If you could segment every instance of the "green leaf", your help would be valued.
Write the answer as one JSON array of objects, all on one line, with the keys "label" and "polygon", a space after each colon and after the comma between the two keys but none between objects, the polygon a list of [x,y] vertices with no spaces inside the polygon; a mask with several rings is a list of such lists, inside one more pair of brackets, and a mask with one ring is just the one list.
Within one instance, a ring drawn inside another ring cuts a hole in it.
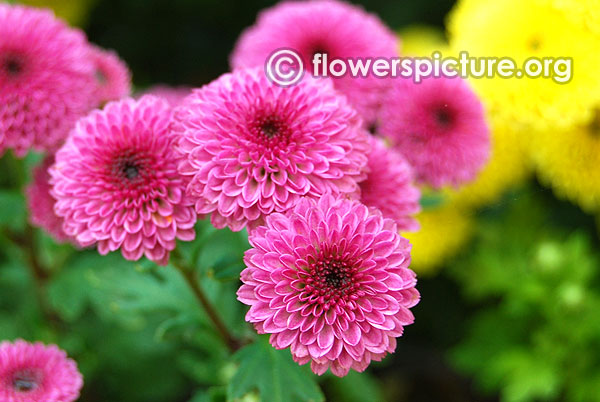
[{"label": "green leaf", "polygon": [[158,337],[162,336],[170,327],[186,322],[202,322],[202,313],[185,281],[173,267],[157,267],[153,269],[125,260],[115,252],[103,257],[94,251],[80,253],[72,260],[68,267],[58,274],[51,284],[49,290],[50,299],[54,307],[66,320],[72,320],[78,317],[88,303],[105,319],[121,321],[140,322],[146,313],[156,314],[161,312],[169,314],[169,322],[159,328]]},{"label": "green leaf", "polygon": [[258,390],[263,401],[277,402],[292,401],[323,401],[324,397],[320,389],[314,380],[314,375],[293,361],[289,350],[276,350],[269,344],[267,336],[261,336],[254,344],[249,345],[237,352],[235,358],[240,362],[240,366],[228,386],[228,397],[232,400],[239,400],[252,390]]},{"label": "green leaf", "polygon": [[199,267],[200,271],[221,280],[235,279],[239,278],[239,273],[243,267],[243,257],[245,250],[249,248],[246,232],[233,232],[226,229],[207,232],[201,241],[201,247],[198,252],[197,260],[193,262]]},{"label": "green leaf", "polygon": [[102,305],[109,305],[111,311],[135,314],[145,312],[168,311],[181,313],[186,312],[199,312],[196,300],[181,275],[172,267],[159,267],[154,270],[146,271],[129,262],[124,260],[118,256],[113,254],[102,258],[107,259],[101,267],[88,266],[86,276],[87,280],[97,292],[97,301]]},{"label": "green leaf", "polygon": [[23,194],[16,191],[0,190],[0,226],[5,226],[12,230],[19,231],[23,231],[26,218],[25,200]]}]

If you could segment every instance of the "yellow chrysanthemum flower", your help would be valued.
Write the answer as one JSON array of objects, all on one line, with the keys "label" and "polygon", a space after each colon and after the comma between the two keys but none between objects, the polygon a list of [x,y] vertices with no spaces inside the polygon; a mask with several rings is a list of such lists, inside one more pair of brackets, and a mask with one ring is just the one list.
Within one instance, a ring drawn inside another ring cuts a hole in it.
[{"label": "yellow chrysanthemum flower", "polygon": [[435,27],[423,25],[413,25],[403,29],[399,33],[400,41],[400,54],[404,56],[409,56],[426,57],[431,56],[434,51],[438,51],[445,55],[449,53],[448,45],[443,31]]},{"label": "yellow chrysanthemum flower", "polygon": [[537,0],[540,1],[550,1],[552,6],[558,10],[566,13],[567,17],[577,24],[582,25],[596,35],[600,36],[600,0]]},{"label": "yellow chrysanthemum flower", "polygon": [[413,244],[411,253],[412,259],[411,267],[417,274],[426,275],[435,273],[446,262],[457,254],[470,238],[473,230],[473,218],[451,203],[445,203],[438,207],[426,208],[416,216],[421,226],[419,232],[401,233]]},{"label": "yellow chrysanthemum flower", "polygon": [[600,97],[600,75],[596,74],[600,62],[600,41],[586,27],[576,23],[565,11],[552,6],[551,2],[556,0],[461,0],[451,13],[448,22],[448,29],[451,47],[454,52],[467,51],[470,57],[511,57],[520,67],[529,57],[569,57],[573,59],[572,80],[565,84],[559,84],[548,78],[484,78],[471,80],[477,91],[486,101],[490,107],[491,112],[509,120],[522,124],[527,128],[544,130],[553,127],[568,127],[581,122],[581,111],[590,108]]},{"label": "yellow chrysanthemum flower", "polygon": [[556,194],[578,204],[586,211],[600,211],[600,103],[598,108],[594,114],[589,114],[586,122],[571,129],[563,130],[553,130],[532,137],[530,154],[536,166],[541,181],[551,186]]},{"label": "yellow chrysanthemum flower", "polygon": [[476,208],[490,204],[499,199],[508,189],[516,187],[526,179],[530,170],[530,162],[522,138],[527,134],[518,130],[506,121],[496,117],[492,116],[488,119],[490,126],[491,144],[490,157],[489,161],[474,181],[463,186],[456,190],[449,190],[449,197],[456,203],[464,207]]},{"label": "yellow chrysanthemum flower", "polygon": [[67,21],[72,25],[79,26],[84,24],[88,18],[89,12],[95,0],[20,0],[21,3],[32,6],[49,8],[53,10],[57,16]]}]

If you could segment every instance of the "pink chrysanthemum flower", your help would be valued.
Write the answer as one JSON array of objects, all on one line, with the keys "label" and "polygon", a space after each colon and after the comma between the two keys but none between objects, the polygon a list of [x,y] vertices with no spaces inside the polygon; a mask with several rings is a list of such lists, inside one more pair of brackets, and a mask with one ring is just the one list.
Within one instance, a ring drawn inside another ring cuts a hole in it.
[{"label": "pink chrysanthemum flower", "polygon": [[142,95],[152,95],[157,96],[166,100],[172,107],[176,107],[180,105],[186,97],[192,93],[192,89],[184,86],[178,87],[172,87],[164,85],[156,85],[144,91]]},{"label": "pink chrysanthemum flower", "polygon": [[406,157],[413,167],[418,181],[437,188],[447,185],[457,186],[474,179],[489,157],[489,136],[483,107],[479,99],[466,82],[459,78],[427,78],[419,83],[401,79],[397,79],[388,99],[383,105],[380,131],[391,139],[397,149]]},{"label": "pink chrysanthemum flower", "polygon": [[277,349],[290,348],[294,360],[301,364],[311,362],[311,369],[320,376],[329,368],[336,376],[345,376],[351,368],[363,372],[372,360],[378,361],[396,349],[396,338],[402,335],[404,326],[412,323],[414,319],[410,310],[419,300],[415,274],[408,267],[410,260],[410,246],[407,240],[400,236],[395,223],[354,200],[324,196],[318,201],[306,197],[288,214],[274,214],[266,218],[266,226],[259,226],[248,236],[252,248],[246,252],[244,259],[247,267],[241,274],[242,285],[237,293],[240,301],[251,306],[245,319],[253,324],[258,332],[272,334],[269,341]]},{"label": "pink chrysanthemum flower", "polygon": [[[318,1],[284,2],[262,12],[259,16],[255,25],[246,30],[240,37],[231,57],[232,68],[263,66],[270,55],[277,50],[283,48],[293,49],[299,53],[306,69],[311,73],[314,53],[326,53],[330,61],[334,58],[384,58],[398,56],[398,45],[396,37],[377,16],[367,13],[361,8],[344,2],[333,0]],[[389,81],[369,75],[367,78],[347,76],[335,79],[335,87],[347,96],[352,104],[362,115],[366,126],[374,125],[377,111],[380,106],[382,96],[388,89]]]},{"label": "pink chrysanthemum flower", "polygon": [[12,148],[18,156],[22,156],[31,148],[39,151],[53,149],[65,138],[76,120],[90,110],[94,103],[93,89],[94,87],[93,64],[88,55],[88,47],[84,34],[80,31],[71,29],[55,18],[51,12],[15,5],[0,4],[0,154],[8,148]]},{"label": "pink chrysanthemum flower", "polygon": [[169,129],[172,111],[167,102],[152,96],[144,96],[139,100],[127,99],[108,103],[103,110],[97,110],[78,122],[64,146],[57,152],[55,165],[50,169],[52,189],[52,194],[57,200],[55,212],[65,220],[63,227],[67,235],[74,236],[83,247],[97,243],[99,252],[103,254],[120,249],[125,259],[138,260],[143,254],[149,259],[163,265],[168,262],[169,252],[175,248],[175,239],[192,240],[195,236],[194,227],[196,216],[192,202],[185,196],[186,180],[177,173],[178,155],[174,150],[174,138]]},{"label": "pink chrysanthemum flower", "polygon": [[249,223],[251,227],[261,223],[264,217],[273,212],[283,212],[293,207],[303,195],[317,197],[325,193],[352,193],[358,190],[357,181],[363,180],[369,146],[369,136],[361,127],[361,120],[343,96],[339,95],[328,80],[307,77],[295,87],[283,88],[271,83],[261,68],[235,71],[194,92],[177,111],[174,129],[181,137],[179,149],[185,155],[178,171],[192,179],[187,191],[196,199],[196,211],[200,214],[210,214],[213,225],[219,229],[227,226],[236,231],[241,229]]},{"label": "pink chrysanthemum flower", "polygon": [[360,183],[361,202],[367,206],[376,208],[387,218],[394,220],[400,231],[416,231],[419,226],[417,221],[412,216],[420,211],[420,191],[414,184],[414,178],[412,168],[401,154],[392,149],[388,149],[380,139],[373,138],[371,150],[368,161],[368,178]]},{"label": "pink chrysanthemum flower", "polygon": [[96,88],[96,98],[99,105],[109,101],[117,100],[129,95],[131,91],[131,75],[127,66],[114,51],[105,50],[96,46],[92,45],[90,50],[91,56],[95,66]]},{"label": "pink chrysanthemum flower", "polygon": [[54,163],[54,155],[49,155],[33,170],[33,180],[29,185],[26,190],[27,203],[30,215],[30,220],[33,225],[40,227],[50,234],[52,238],[58,242],[63,243],[69,241],[74,241],[71,237],[67,236],[63,229],[64,220],[55,214],[54,209],[56,201],[50,194],[51,188],[49,183],[50,177],[48,170]]},{"label": "pink chrysanthemum flower", "polygon": [[75,362],[67,357],[66,353],[54,345],[46,346],[40,343],[31,344],[22,340],[17,340],[13,343],[6,341],[0,342],[0,401],[5,402],[72,402],[78,399],[80,391],[83,385],[83,378],[78,370]]}]

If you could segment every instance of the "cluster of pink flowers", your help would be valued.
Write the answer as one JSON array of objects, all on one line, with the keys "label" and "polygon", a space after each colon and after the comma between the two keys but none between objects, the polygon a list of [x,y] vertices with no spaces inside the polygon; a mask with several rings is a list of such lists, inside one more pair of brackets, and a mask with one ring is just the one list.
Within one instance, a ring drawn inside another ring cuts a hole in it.
[{"label": "cluster of pink flowers", "polygon": [[[410,269],[410,244],[398,233],[419,227],[413,217],[419,210],[420,191],[414,181],[435,187],[472,180],[488,156],[488,135],[481,104],[464,81],[447,79],[426,80],[420,85],[369,78],[320,79],[307,75],[296,85],[284,88],[268,80],[262,65],[270,53],[281,47],[296,48],[308,62],[316,51],[339,57],[390,57],[398,54],[396,37],[378,18],[357,7],[333,0],[284,3],[264,12],[241,37],[230,60],[235,69],[202,88],[174,90],[158,86],[137,99],[128,97],[131,75],[116,55],[88,44],[81,32],[68,28],[49,13],[19,6],[0,5],[0,152],[10,147],[20,156],[30,149],[54,152],[38,167],[28,193],[32,222],[46,229],[58,240],[68,240],[82,247],[96,246],[101,255],[118,249],[127,260],[146,258],[165,266],[177,240],[192,241],[197,218],[210,217],[213,226],[238,231],[248,227],[251,249],[246,252],[238,299],[251,306],[246,318],[261,333],[268,333],[275,349],[289,348],[299,364],[311,363],[314,373],[322,374],[328,369],[340,377],[352,369],[360,371],[394,350],[405,325],[414,322],[410,309],[419,301],[415,275]],[[393,145],[371,135],[366,128],[374,126]],[[43,379],[35,383],[37,391],[47,390]]]}]

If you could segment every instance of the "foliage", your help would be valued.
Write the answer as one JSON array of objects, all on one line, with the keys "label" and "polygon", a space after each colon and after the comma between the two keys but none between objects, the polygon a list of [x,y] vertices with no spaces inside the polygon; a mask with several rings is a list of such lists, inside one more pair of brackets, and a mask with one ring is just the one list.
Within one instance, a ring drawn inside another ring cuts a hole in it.
[{"label": "foliage", "polygon": [[459,369],[474,376],[480,385],[489,392],[500,388],[503,400],[513,402],[541,400],[596,401],[600,399],[600,360],[595,352],[600,346],[600,323],[596,317],[600,304],[600,288],[597,279],[598,256],[588,233],[581,230],[568,233],[561,231],[543,211],[540,199],[527,197],[511,205],[492,219],[488,219],[480,226],[478,240],[471,254],[452,268],[451,275],[461,284],[466,297],[482,306],[472,319],[468,334],[451,353],[452,360]]},{"label": "foliage", "polygon": [[273,348],[267,341],[267,337],[263,336],[254,343],[239,351],[235,357],[241,361],[239,368],[229,384],[228,391],[229,397],[233,399],[241,398],[248,392],[258,387],[261,396],[268,396],[268,400],[273,402],[294,401],[320,401],[325,400],[319,388],[311,377],[306,375],[306,371],[295,363],[287,351],[280,351]]}]

